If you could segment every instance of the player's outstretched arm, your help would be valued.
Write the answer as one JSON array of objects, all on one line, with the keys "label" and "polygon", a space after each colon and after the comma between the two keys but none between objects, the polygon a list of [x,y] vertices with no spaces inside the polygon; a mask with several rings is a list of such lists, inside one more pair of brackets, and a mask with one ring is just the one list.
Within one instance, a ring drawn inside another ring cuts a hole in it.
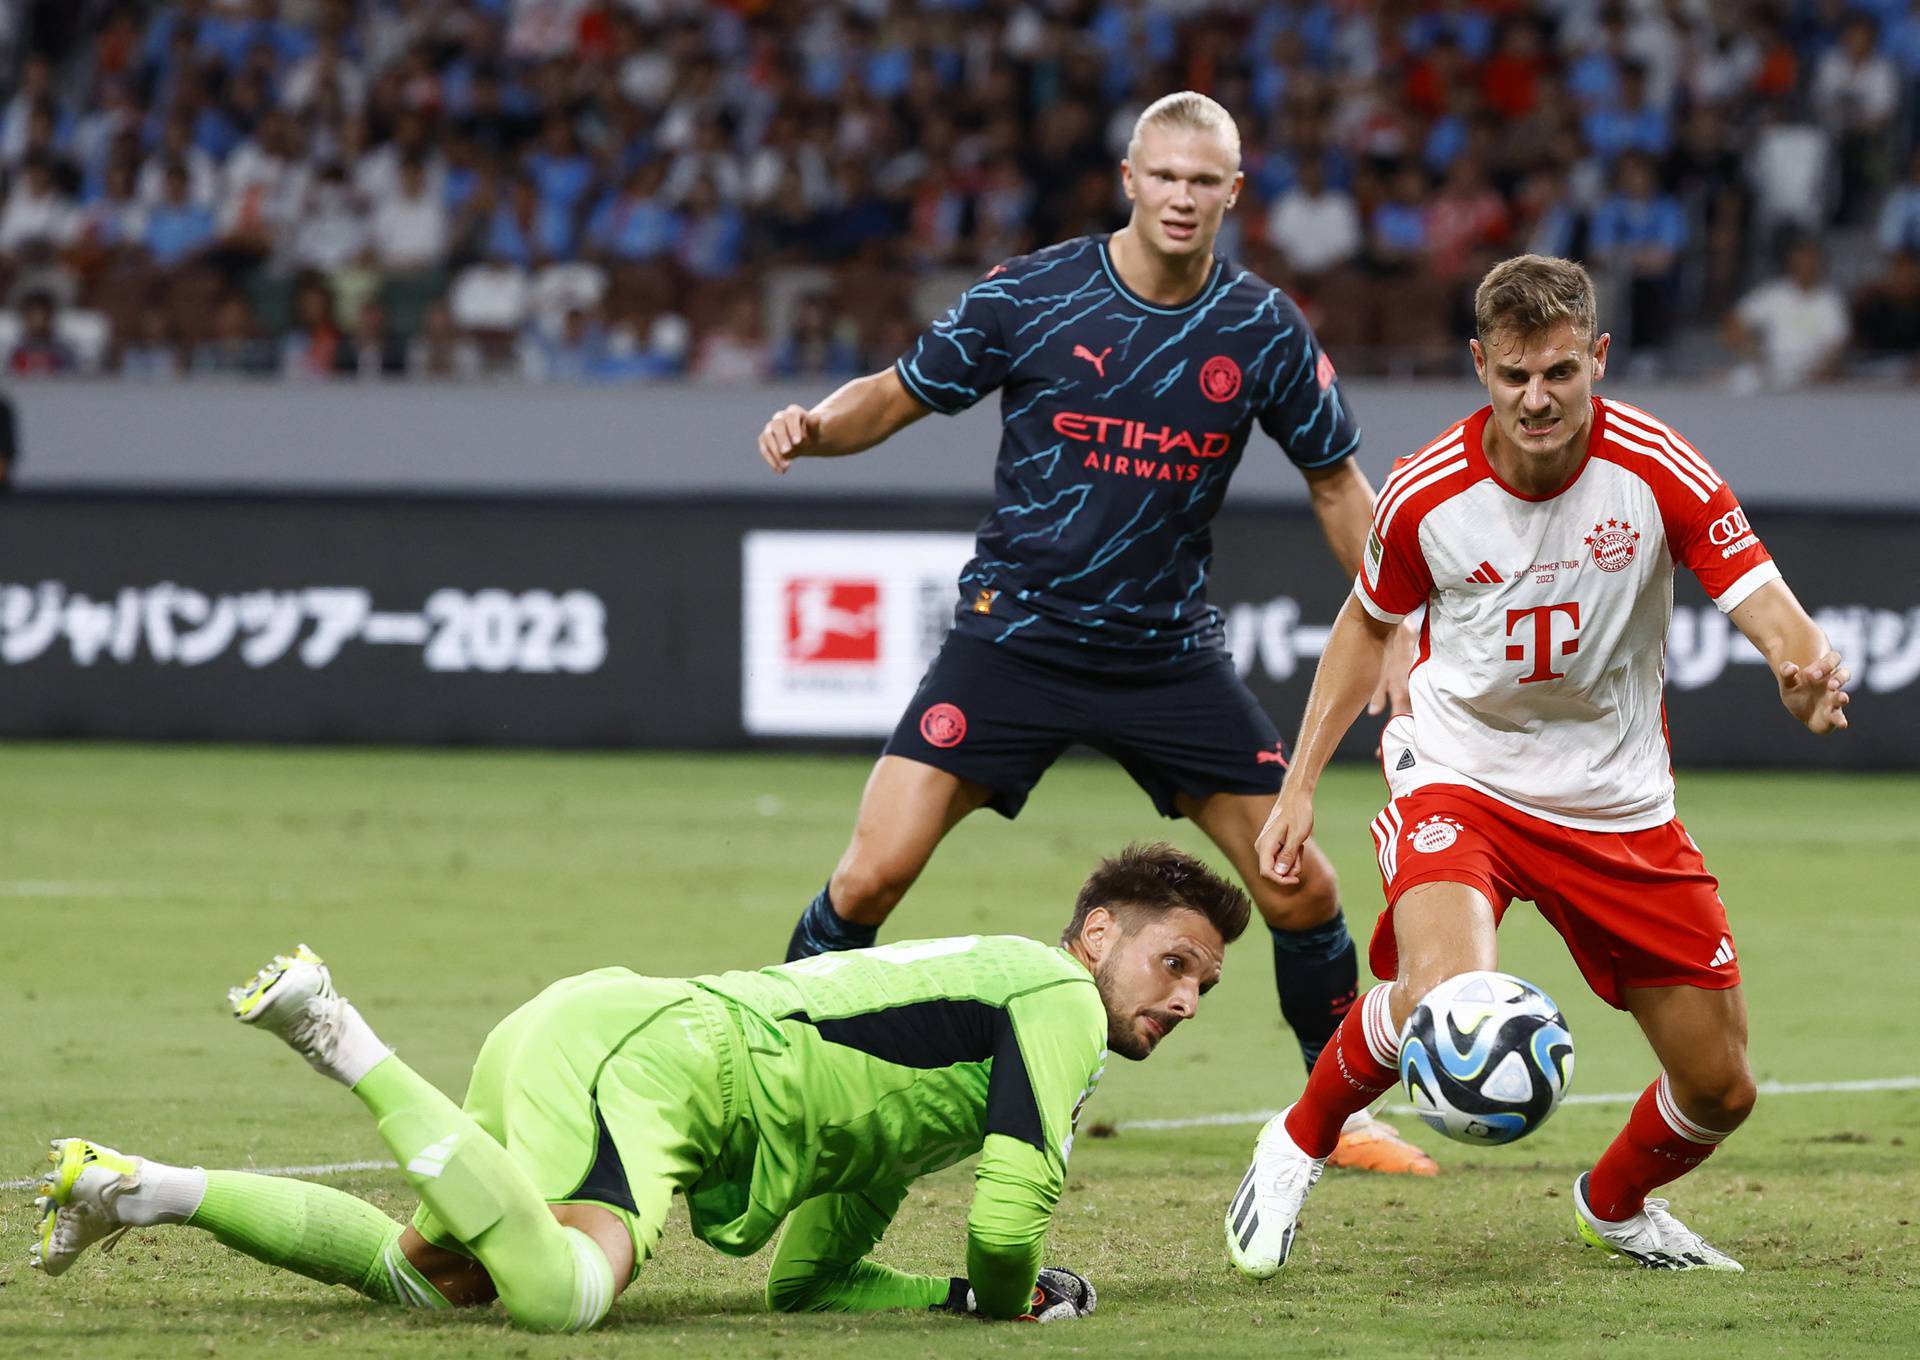
[{"label": "player's outstretched arm", "polygon": [[757,443],[761,457],[777,473],[786,473],[795,457],[839,457],[865,451],[929,413],[930,409],[909,392],[892,367],[880,372],[849,381],[811,409],[794,404],[777,411],[763,428]]},{"label": "player's outstretched arm", "polygon": [[1287,775],[1273,809],[1255,844],[1261,874],[1281,884],[1297,884],[1302,847],[1313,831],[1313,799],[1318,780],[1333,753],[1374,690],[1390,637],[1399,625],[1379,622],[1351,594],[1330,634],[1318,666]]},{"label": "player's outstretched arm", "polygon": [[1815,733],[1822,734],[1850,726],[1844,710],[1851,700],[1845,687],[1851,675],[1819,626],[1810,618],[1784,581],[1774,580],[1761,587],[1731,611],[1729,617],[1765,659],[1776,677],[1782,702],[1791,714]]}]

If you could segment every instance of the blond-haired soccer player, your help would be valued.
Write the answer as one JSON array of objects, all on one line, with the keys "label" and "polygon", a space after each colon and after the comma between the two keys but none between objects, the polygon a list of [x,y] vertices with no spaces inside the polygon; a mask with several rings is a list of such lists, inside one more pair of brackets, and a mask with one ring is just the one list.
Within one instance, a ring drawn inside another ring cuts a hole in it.
[{"label": "blond-haired soccer player", "polygon": [[1401,1028],[1422,995],[1452,975],[1496,967],[1495,927],[1513,899],[1531,900],[1562,936],[1593,991],[1637,1020],[1661,1065],[1618,1136],[1573,1188],[1575,1224],[1582,1240],[1651,1268],[1740,1270],[1738,1263],[1684,1226],[1651,1191],[1697,1167],[1749,1114],[1755,1099],[1736,949],[1714,878],[1677,816],[1662,705],[1662,662],[1676,566],[1688,568],[1768,663],[1787,711],[1816,734],[1846,727],[1847,670],[1787,586],[1730,488],[1692,443],[1649,412],[1592,393],[1607,366],[1609,337],[1597,331],[1593,283],[1575,262],[1525,255],[1496,265],[1478,286],[1472,358],[1491,402],[1397,465],[1380,495],[1362,569],[1321,659],[1292,765],[1256,848],[1262,872],[1285,884],[1300,875],[1319,774],[1372,688],[1383,646],[1404,616],[1425,607],[1421,652],[1411,676],[1412,712],[1389,723],[1382,747],[1391,799],[1373,825],[1388,905],[1374,932],[1369,961],[1383,982],[1352,1009],[1310,1075],[1304,1094],[1261,1132],[1251,1172],[1227,1211],[1228,1253],[1245,1273],[1266,1278],[1287,1260],[1301,1206],[1345,1117],[1393,1084]]},{"label": "blond-haired soccer player", "polygon": [[[1303,473],[1323,535],[1345,574],[1357,571],[1375,496],[1354,458],[1360,437],[1328,358],[1284,292],[1214,254],[1216,235],[1242,188],[1239,131],[1219,103],[1190,90],[1162,97],[1141,113],[1119,176],[1133,211],[1119,231],[1066,241],[998,265],[887,370],[848,383],[811,409],[789,405],[766,422],[758,449],[777,473],[801,458],[858,454],[933,411],[953,416],[999,389],[1003,424],[993,509],[979,529],[977,554],[960,575],[953,629],[872,772],[846,853],[794,929],[788,958],[869,945],[947,833],[982,805],[1013,818],[1049,766],[1074,742],[1116,758],[1165,817],[1191,817],[1240,871],[1271,931],[1279,1003],[1309,1067],[1356,996],[1357,962],[1330,861],[1310,844],[1294,881],[1262,880],[1251,847],[1284,769],[1279,732],[1233,669],[1218,612],[1206,602],[1211,524],[1256,422]],[[1335,1160],[1368,1169],[1432,1173],[1431,1159],[1358,1111]]]}]

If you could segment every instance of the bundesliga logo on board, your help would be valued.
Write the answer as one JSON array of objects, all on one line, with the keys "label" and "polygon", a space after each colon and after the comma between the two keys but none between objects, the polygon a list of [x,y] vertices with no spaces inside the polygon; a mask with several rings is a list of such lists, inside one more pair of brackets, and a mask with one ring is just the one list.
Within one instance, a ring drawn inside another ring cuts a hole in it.
[{"label": "bundesliga logo on board", "polygon": [[871,580],[840,580],[807,578],[788,581],[786,589],[787,619],[786,639],[788,660],[799,663],[832,662],[874,664],[879,661],[879,584]]},{"label": "bundesliga logo on board", "polygon": [[1593,532],[1582,540],[1591,548],[1596,563],[1603,571],[1618,572],[1630,564],[1635,552],[1634,545],[1640,537],[1625,520],[1609,519],[1603,524],[1596,524]]}]

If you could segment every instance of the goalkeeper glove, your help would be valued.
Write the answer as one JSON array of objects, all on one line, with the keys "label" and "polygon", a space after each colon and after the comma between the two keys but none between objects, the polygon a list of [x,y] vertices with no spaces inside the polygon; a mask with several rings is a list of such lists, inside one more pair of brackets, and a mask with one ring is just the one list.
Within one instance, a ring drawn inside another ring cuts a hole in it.
[{"label": "goalkeeper glove", "polygon": [[[1058,1266],[1041,1269],[1037,1278],[1029,1311],[1015,1320],[1042,1323],[1087,1316],[1095,1311],[1098,1295],[1090,1282],[1073,1271]],[[979,1312],[969,1280],[955,1276],[951,1281],[947,1301],[933,1306],[937,1310],[977,1316]]]}]

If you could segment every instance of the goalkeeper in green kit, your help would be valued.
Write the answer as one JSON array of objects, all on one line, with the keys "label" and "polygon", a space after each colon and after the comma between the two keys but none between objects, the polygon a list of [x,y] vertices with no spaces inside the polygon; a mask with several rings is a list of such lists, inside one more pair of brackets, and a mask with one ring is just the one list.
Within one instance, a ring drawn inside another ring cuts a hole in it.
[{"label": "goalkeeper in green kit", "polygon": [[[349,1193],[307,1181],[161,1164],[75,1137],[53,1142],[32,1262],[60,1275],[86,1247],[127,1227],[186,1223],[259,1260],[396,1305],[435,1308],[500,1302],[516,1324],[547,1332],[594,1327],[657,1247],[673,1193],[685,1195],[694,1234],[723,1252],[748,1256],[779,1235],[768,1275],[767,1303],[782,1312],[917,1308],[1047,1320],[1091,1313],[1095,1290],[1073,1271],[1041,1268],[1044,1239],[1062,1187],[1076,1117],[1111,1052],[1144,1059],[1218,979],[1223,952],[1248,922],[1248,898],[1191,857],[1164,845],[1135,846],[1101,863],[1083,885],[1059,949],[1016,937],[959,937],[832,954],[756,971],[664,980],[608,967],[555,983],[492,1030],[475,1063],[463,1110],[409,1068],[335,989],[324,963],[303,945],[230,993],[236,1018],[279,1036],[363,1101],[422,1203],[408,1228]],[[914,1180],[979,1153],[963,1277],[910,1275],[869,1259]]]}]

